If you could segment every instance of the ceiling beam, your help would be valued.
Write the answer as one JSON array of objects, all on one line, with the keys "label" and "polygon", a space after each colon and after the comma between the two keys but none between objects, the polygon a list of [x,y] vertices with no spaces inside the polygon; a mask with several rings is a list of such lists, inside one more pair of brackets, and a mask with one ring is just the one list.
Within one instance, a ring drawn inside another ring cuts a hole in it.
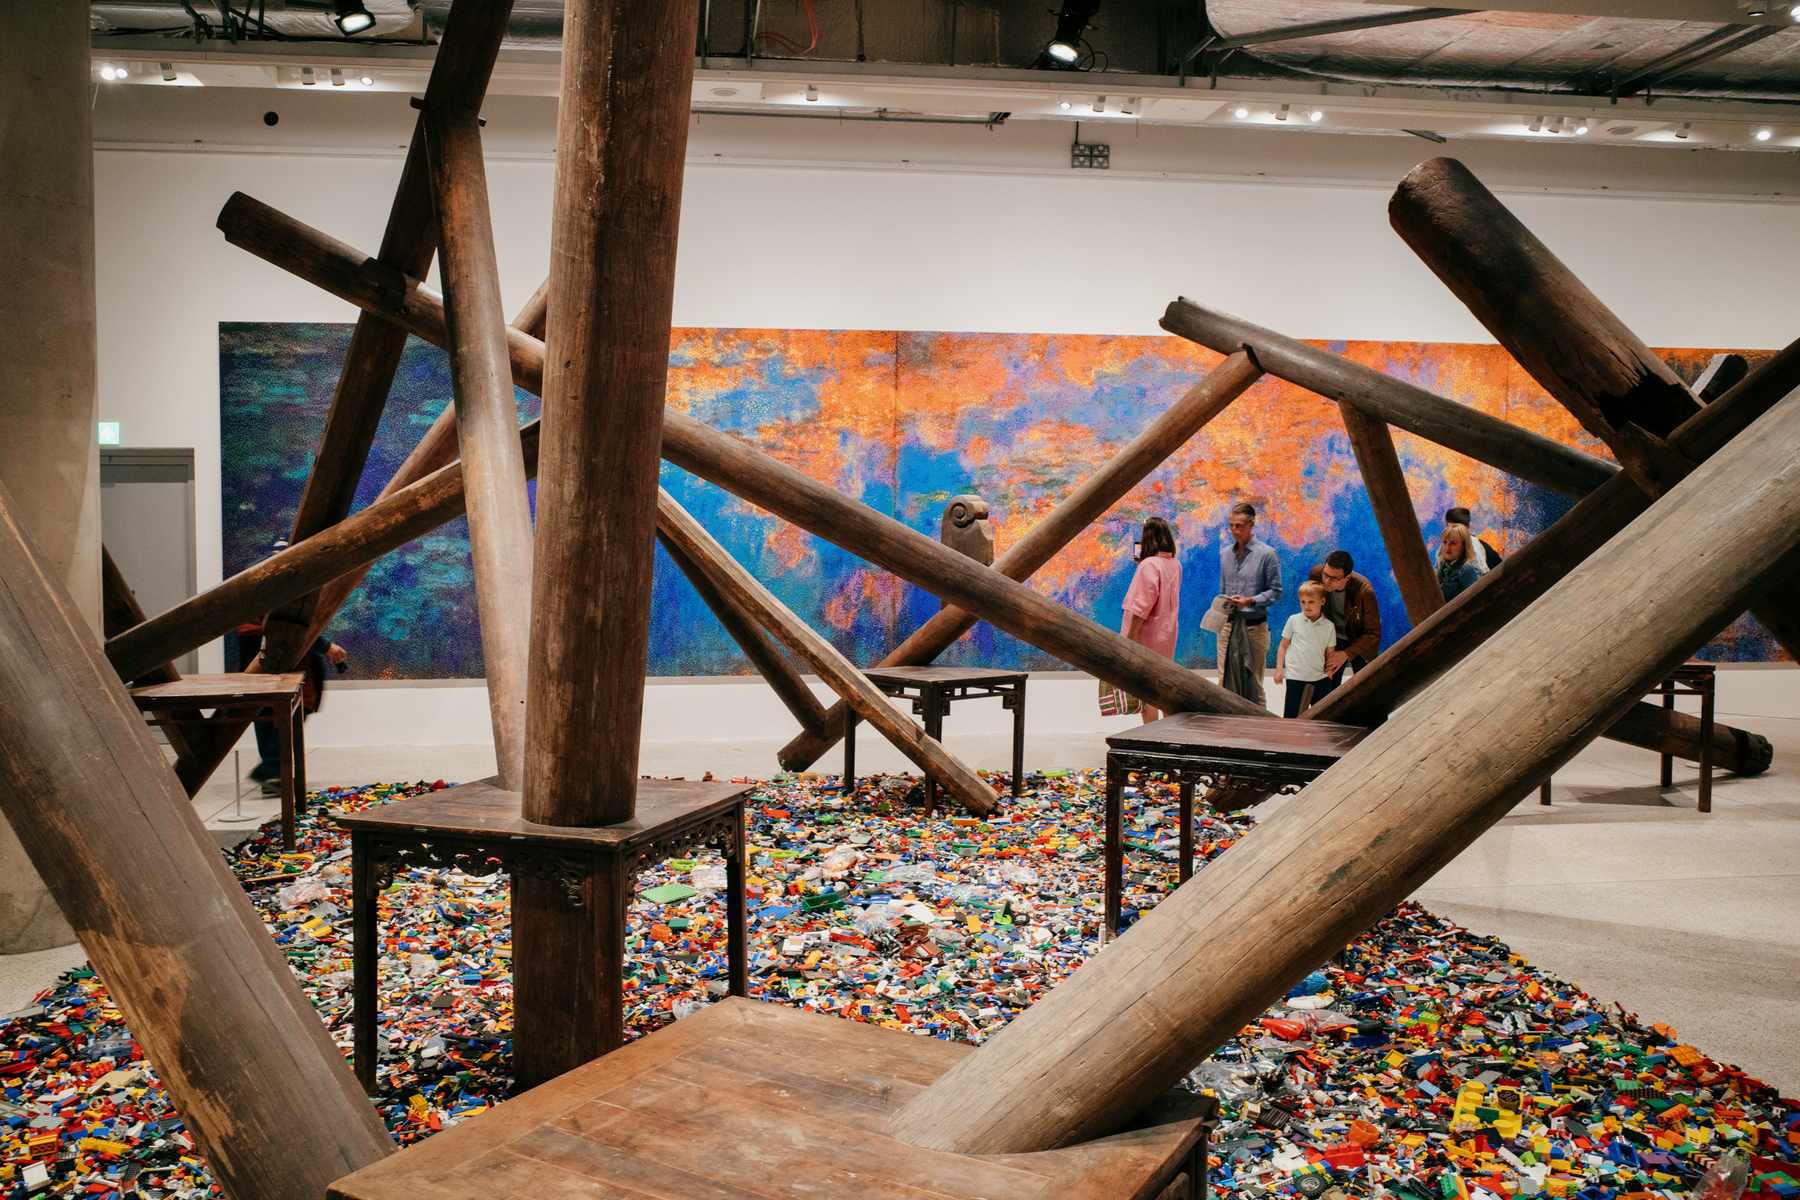
[{"label": "ceiling beam", "polygon": [[1424,8],[1409,11],[1304,24],[1221,38],[1214,36],[1204,39],[1185,53],[1183,62],[1190,61],[1204,50],[1222,51],[1282,41],[1459,16],[1465,16],[1484,11],[1447,8]]},{"label": "ceiling beam", "polygon": [[1780,26],[1771,25],[1747,26],[1726,25],[1700,38],[1647,64],[1618,85],[1615,95],[1625,97],[1678,76],[1698,66],[1753,44],[1780,31]]}]

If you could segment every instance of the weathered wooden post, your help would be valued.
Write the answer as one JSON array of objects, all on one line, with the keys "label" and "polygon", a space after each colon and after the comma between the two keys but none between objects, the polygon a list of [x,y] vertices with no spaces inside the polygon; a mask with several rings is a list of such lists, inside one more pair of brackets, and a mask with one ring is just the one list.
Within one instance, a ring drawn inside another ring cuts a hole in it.
[{"label": "weathered wooden post", "polygon": [[[992,569],[1013,580],[1026,580],[1260,378],[1262,372],[1248,352],[1238,350],[1208,373],[995,561]],[[927,665],[977,623],[978,618],[961,609],[948,607],[937,613],[877,665],[885,667]],[[778,753],[778,761],[790,771],[804,771],[843,737],[846,707],[840,703],[827,710],[824,734],[802,731]]]},{"label": "weathered wooden post", "polygon": [[705,571],[718,588],[806,662],[850,704],[862,719],[876,728],[921,769],[938,780],[953,797],[977,815],[986,815],[996,807],[994,789],[894,706],[854,665],[793,613],[731,557],[673,498],[663,491],[659,498],[659,534]]},{"label": "weathered wooden post", "polygon": [[1390,564],[1412,625],[1420,624],[1443,604],[1442,592],[1419,525],[1389,427],[1343,400],[1338,406],[1388,554]]},{"label": "weathered wooden post", "polygon": [[[1431,877],[1684,659],[1758,588],[1800,555],[1800,396],[1794,394],[1697,470],[1484,646],[1371,734],[1334,767],[989,1042],[908,1104],[890,1126],[896,1136],[921,1145],[967,1153],[1026,1152],[1068,1145],[1115,1129],[1321,962]],[[1621,611],[1655,613],[1655,620],[1622,622],[1603,616]]]},{"label": "weathered wooden post", "polygon": [[[537,554],[530,642],[529,734],[525,757],[523,815],[540,825],[595,826],[627,822],[635,811],[661,440],[697,0],[647,5],[617,0],[573,0],[566,5],[547,309],[555,318],[547,325]],[[524,1087],[553,1077],[617,1045],[622,1033],[599,1015],[617,1010],[617,970],[623,956],[623,916],[566,907],[554,882],[520,877],[514,891],[515,1075]],[[605,960],[608,971],[568,970],[573,955]]]},{"label": "weathered wooden post", "polygon": [[186,797],[67,592],[19,523],[4,489],[0,489],[0,807],[94,964],[226,1193],[236,1200],[315,1200],[330,1182],[393,1151],[383,1125]]}]

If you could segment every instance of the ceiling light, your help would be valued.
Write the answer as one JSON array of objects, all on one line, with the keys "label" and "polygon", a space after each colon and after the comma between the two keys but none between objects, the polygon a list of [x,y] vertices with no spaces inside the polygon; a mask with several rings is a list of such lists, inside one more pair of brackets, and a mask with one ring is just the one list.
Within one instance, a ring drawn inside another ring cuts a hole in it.
[{"label": "ceiling light", "polygon": [[128,72],[122,67],[115,67],[111,65],[106,65],[101,68],[100,74],[102,79],[110,81],[124,79]]},{"label": "ceiling light", "polygon": [[312,86],[316,85],[313,68],[304,66],[301,70],[301,81],[304,86]]},{"label": "ceiling light", "polygon": [[1077,47],[1061,42],[1052,42],[1047,51],[1052,58],[1065,63],[1073,63],[1079,57],[1079,51]]},{"label": "ceiling light", "polygon": [[1535,116],[1527,124],[1528,131],[1535,133],[1540,131],[1544,121],[1543,116]]},{"label": "ceiling light", "polygon": [[1691,128],[1691,122],[1684,122],[1681,128],[1675,132],[1674,136],[1679,139],[1686,139],[1689,135]]},{"label": "ceiling light", "polygon": [[172,62],[163,62],[159,64],[161,72],[161,78],[166,82],[173,82],[177,80],[177,73]]},{"label": "ceiling light", "polygon": [[1043,52],[1054,66],[1066,68],[1074,66],[1082,57],[1083,36],[1099,6],[1101,0],[1065,0],[1057,14],[1057,23],[1054,35]]},{"label": "ceiling light", "polygon": [[1290,106],[1284,103],[1274,115],[1276,120],[1285,122],[1288,117]]},{"label": "ceiling light", "polygon": [[1070,110],[1072,106],[1071,102],[1065,99],[1060,101],[1059,106],[1061,110],[1066,111]]},{"label": "ceiling light", "polygon": [[1246,119],[1249,115],[1249,111],[1247,107],[1243,106],[1239,106],[1233,110],[1233,116],[1239,119]]},{"label": "ceiling light", "polygon": [[1105,110],[1105,103],[1106,97],[1102,95],[1094,98],[1092,105],[1092,112],[1104,114]]},{"label": "ceiling light", "polygon": [[1796,21],[1800,21],[1800,4],[1796,4],[1791,11],[1791,15]]},{"label": "ceiling light", "polygon": [[806,89],[805,96],[805,100],[809,102],[818,102],[820,97],[816,85],[809,84]]},{"label": "ceiling light", "polygon": [[371,75],[363,74],[359,79],[360,84],[366,87],[373,86],[374,80]]},{"label": "ceiling light", "polygon": [[334,0],[335,15],[333,20],[342,33],[347,36],[366,31],[374,26],[375,18],[366,8],[361,0]]},{"label": "ceiling light", "polygon": [[1772,135],[1770,130],[1766,129],[1760,129],[1755,132],[1755,139],[1759,141],[1768,141]]},{"label": "ceiling light", "polygon": [[1759,0],[1751,0],[1751,2],[1745,4],[1744,7],[1748,16],[1753,17],[1762,17],[1766,15],[1767,9],[1767,5]]},{"label": "ceiling light", "polygon": [[337,87],[343,87],[346,83],[341,68],[331,68],[330,73],[332,86]]},{"label": "ceiling light", "polygon": [[1322,120],[1323,114],[1322,110],[1314,109],[1308,112],[1309,121],[1316,122]]},{"label": "ceiling light", "polygon": [[1586,119],[1579,119],[1574,132],[1578,135],[1584,135],[1588,133],[1590,126]]}]

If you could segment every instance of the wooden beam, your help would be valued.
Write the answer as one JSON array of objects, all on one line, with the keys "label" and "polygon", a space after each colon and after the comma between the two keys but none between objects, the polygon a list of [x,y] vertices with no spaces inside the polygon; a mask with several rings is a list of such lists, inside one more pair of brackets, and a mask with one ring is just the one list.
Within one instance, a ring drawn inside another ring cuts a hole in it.
[{"label": "wooden beam", "polygon": [[826,711],[798,672],[760,624],[713,580],[705,567],[691,558],[681,546],[659,531],[656,537],[666,553],[753,666],[804,729],[816,731],[822,728]]},{"label": "wooden beam", "polygon": [[547,308],[557,313],[543,377],[545,435],[539,477],[538,547],[530,646],[530,737],[522,800],[525,819],[553,825],[608,825],[631,819],[634,811],[654,557],[661,430],[665,405],[677,243],[698,0],[639,6],[622,0],[573,0],[566,5]]},{"label": "wooden beam", "polygon": [[[1004,553],[991,566],[996,572],[1021,582],[1030,577],[1188,441],[1263,374],[1248,351],[1238,350],[1207,374]],[[879,662],[879,667],[927,665],[976,624],[978,618],[955,606],[946,606]],[[822,731],[804,729],[779,752],[778,761],[789,771],[803,771],[843,738],[847,706],[840,702],[827,710]]]},{"label": "wooden beam", "polygon": [[1388,425],[1346,402],[1339,401],[1340,412],[1381,532],[1392,570],[1412,625],[1419,625],[1444,603],[1430,553],[1426,545]]},{"label": "wooden beam", "polygon": [[[102,614],[104,635],[110,637],[145,620],[145,615],[134,593],[106,547],[102,544]],[[194,754],[188,735],[188,727],[171,724],[163,726],[164,734],[177,756],[177,774],[186,779],[181,765],[192,762]],[[182,677],[172,662],[164,662],[126,683],[142,685],[176,682]],[[166,711],[151,714],[160,720],[174,715]],[[187,794],[191,797],[197,789],[188,789]],[[192,774],[191,767],[185,774]]]},{"label": "wooden beam", "polygon": [[[1742,611],[1747,597],[1800,554],[1800,394],[1779,404],[1470,657],[1370,734],[1344,758],[1093,959],[907,1105],[888,1127],[900,1139],[941,1150],[983,1154],[1050,1150],[1116,1130],[1312,970],[1433,876],[1703,643],[1719,623]],[[1619,621],[1618,612],[1639,613],[1650,619]]]},{"label": "wooden beam", "polygon": [[1417,166],[1398,186],[1389,203],[1389,222],[1402,238],[1528,372],[1592,434],[1607,442],[1624,467],[1658,495],[1665,471],[1634,439],[1617,436],[1628,424],[1661,439],[1698,411],[1701,405],[1668,366],[1646,346],[1459,161],[1436,157]]},{"label": "wooden beam", "polygon": [[[441,268],[444,284],[447,345],[461,451],[475,590],[500,787],[517,791],[525,777],[527,676],[534,552],[531,507],[518,439],[519,417],[511,375],[476,107],[444,101],[428,102],[423,117],[433,190],[442,231]],[[505,12],[511,0],[493,5]]]},{"label": "wooden beam", "polygon": [[658,531],[704,569],[723,591],[804,661],[852,706],[860,718],[880,731],[891,743],[919,767],[936,778],[946,791],[976,815],[986,815],[996,808],[994,788],[902,713],[825,639],[809,627],[743,568],[666,492],[659,492]]},{"label": "wooden beam", "polygon": [[1247,345],[1265,371],[1329,399],[1349,403],[1381,421],[1575,500],[1592,491],[1618,470],[1614,465],[1336,355],[1183,298],[1170,305],[1160,323],[1168,331],[1222,353]]},{"label": "wooden beam", "polygon": [[358,1088],[341,1053],[166,764],[124,687],[93,641],[91,629],[17,518],[11,498],[0,487],[0,809],[78,937],[224,1191],[235,1200],[315,1200],[335,1180],[393,1152],[379,1115]]},{"label": "wooden beam", "polygon": [[511,323],[513,327],[534,338],[544,341],[546,334],[548,293],[551,280],[546,278],[515,316]]}]

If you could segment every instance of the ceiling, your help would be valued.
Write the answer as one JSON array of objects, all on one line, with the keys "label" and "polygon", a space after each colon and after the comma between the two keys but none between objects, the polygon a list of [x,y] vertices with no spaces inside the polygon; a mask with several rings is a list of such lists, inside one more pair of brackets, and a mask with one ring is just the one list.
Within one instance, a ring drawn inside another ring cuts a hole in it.
[{"label": "ceiling", "polygon": [[[696,111],[857,120],[1076,120],[1264,127],[1318,134],[1577,140],[1687,149],[1800,152],[1800,33],[1792,0],[1753,17],[1750,0],[1528,0],[1510,10],[1419,9],[1357,0],[1108,0],[1091,20],[1077,69],[1049,69],[1043,50],[1057,23],[1045,0],[702,0],[693,101]],[[367,0],[381,21],[376,38],[337,38],[314,0],[262,0],[262,24],[225,21],[215,0],[200,31],[179,0],[100,0],[92,5],[96,80],[105,65],[119,70],[118,83],[160,86],[304,87],[326,85],[420,92],[450,0]],[[495,93],[555,95],[560,55],[562,0],[515,0],[509,38],[493,83]]]}]

